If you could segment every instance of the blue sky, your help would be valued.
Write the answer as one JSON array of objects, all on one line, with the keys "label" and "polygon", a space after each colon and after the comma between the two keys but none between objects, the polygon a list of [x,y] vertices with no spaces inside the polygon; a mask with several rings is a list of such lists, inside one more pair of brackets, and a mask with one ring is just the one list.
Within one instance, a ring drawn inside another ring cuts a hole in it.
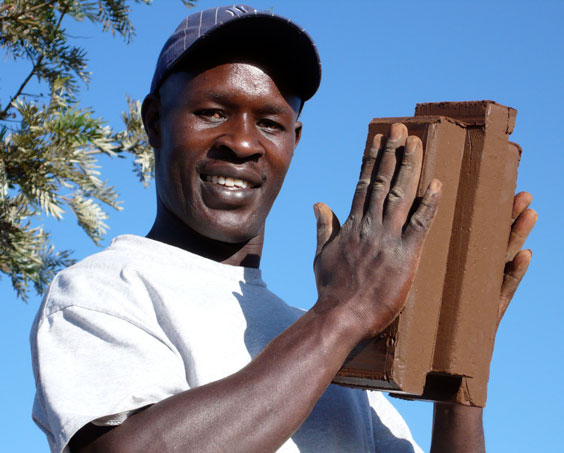
[{"label": "blue sky", "polygon": [[[374,117],[411,116],[417,102],[491,99],[519,110],[512,140],[524,147],[517,189],[532,191],[539,221],[527,244],[534,252],[532,265],[501,326],[493,358],[485,420],[487,447],[490,452],[561,451],[558,434],[562,426],[560,385],[563,368],[562,320],[564,315],[561,271],[564,177],[564,155],[562,134],[564,98],[564,1],[349,1],[328,1],[268,0],[253,2],[253,6],[286,15],[307,29],[318,45],[323,65],[323,83],[316,97],[306,104],[302,117],[304,132],[284,187],[269,217],[262,269],[270,288],[294,305],[309,308],[316,298],[312,266],[316,228],[311,205],[320,200],[330,205],[343,222],[347,215],[364,145],[369,120]],[[155,0],[154,6],[134,6],[132,17],[138,35],[130,46],[87,24],[66,23],[71,33],[88,52],[92,83],[81,99],[118,129],[126,94],[142,99],[148,89],[157,56],[163,43],[187,12],[179,0]],[[0,425],[4,450],[18,452],[47,451],[47,444],[41,432],[33,425],[30,415],[34,389],[29,356],[28,331],[41,299],[33,296],[27,305],[17,299],[7,278],[0,279],[0,300],[5,314],[1,320],[0,345],[3,360]],[[103,175],[117,186],[125,205],[122,212],[110,212],[108,240],[122,233],[147,234],[155,213],[154,188],[144,189],[132,173],[129,160],[103,160]],[[98,251],[70,216],[64,222],[46,222],[59,249],[74,249],[76,259]],[[393,399],[425,451],[430,443],[432,404],[421,402],[405,402]],[[0,62],[0,99],[5,101],[16,89],[30,67],[13,64],[2,55]],[[215,2],[200,0],[199,7],[217,6]]]}]

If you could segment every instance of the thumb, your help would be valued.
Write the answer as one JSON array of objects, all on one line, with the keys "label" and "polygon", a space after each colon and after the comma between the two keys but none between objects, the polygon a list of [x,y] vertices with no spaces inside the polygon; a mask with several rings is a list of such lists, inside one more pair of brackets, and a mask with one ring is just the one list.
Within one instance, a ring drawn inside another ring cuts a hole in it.
[{"label": "thumb", "polygon": [[318,256],[325,244],[334,238],[340,229],[340,223],[337,217],[329,207],[323,203],[315,203],[313,207],[317,222],[317,243],[316,256]]}]

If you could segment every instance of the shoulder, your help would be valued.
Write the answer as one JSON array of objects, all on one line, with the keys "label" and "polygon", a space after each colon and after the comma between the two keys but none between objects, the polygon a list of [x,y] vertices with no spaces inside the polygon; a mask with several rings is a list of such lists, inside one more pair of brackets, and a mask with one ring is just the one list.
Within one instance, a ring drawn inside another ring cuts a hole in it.
[{"label": "shoulder", "polygon": [[143,238],[134,236],[120,236],[113,240],[109,247],[76,263],[58,273],[52,282],[44,299],[38,314],[38,319],[47,318],[67,309],[81,309],[104,313],[124,318],[139,317],[140,309],[146,302],[150,302],[146,279],[147,272],[142,271],[148,262],[155,262],[149,257],[156,252],[149,250],[152,245]]}]

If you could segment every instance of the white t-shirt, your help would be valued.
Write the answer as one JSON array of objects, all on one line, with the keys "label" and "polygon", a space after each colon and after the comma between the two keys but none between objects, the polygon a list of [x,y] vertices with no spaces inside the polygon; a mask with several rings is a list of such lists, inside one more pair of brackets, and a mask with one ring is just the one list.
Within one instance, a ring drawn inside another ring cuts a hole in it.
[{"label": "white t-shirt", "polygon": [[[78,430],[90,422],[103,425],[119,424],[134,411],[178,393],[223,378],[243,368],[275,337],[302,315],[303,311],[289,306],[268,290],[259,270],[221,264],[160,242],[137,236],[118,236],[107,249],[84,260],[57,274],[40,308],[31,332],[31,348],[37,390],[32,417],[47,435],[52,452],[69,451],[67,443]],[[378,392],[367,392],[331,385],[298,431],[281,447],[280,452],[419,452],[404,421],[390,403]]]}]

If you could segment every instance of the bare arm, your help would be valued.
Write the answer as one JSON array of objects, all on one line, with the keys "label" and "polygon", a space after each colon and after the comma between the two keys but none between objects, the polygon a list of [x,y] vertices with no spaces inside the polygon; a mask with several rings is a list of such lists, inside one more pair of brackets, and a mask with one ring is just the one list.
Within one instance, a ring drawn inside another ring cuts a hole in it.
[{"label": "bare arm", "polygon": [[[219,381],[186,391],[160,402],[129,418],[119,428],[96,430],[89,424],[92,436],[77,434],[71,444],[73,451],[246,451],[273,451],[289,438],[301,425],[333,378],[348,354],[357,343],[382,331],[396,316],[402,308],[412,283],[425,237],[435,215],[440,197],[440,183],[433,181],[414,215],[409,215],[416,193],[422,161],[422,144],[415,136],[408,139],[406,126],[397,124],[392,127],[388,141],[378,135],[365,155],[349,218],[341,228],[333,228],[338,222],[327,205],[318,204],[315,208],[318,219],[318,245],[314,266],[318,289],[318,300],[313,308],[274,340],[248,365],[238,372]],[[396,166],[397,155],[403,161]]]},{"label": "bare arm", "polygon": [[433,426],[431,452],[474,453],[481,453],[485,452],[485,441],[483,427],[483,409],[476,407],[467,407],[463,405],[435,403],[433,417]]},{"label": "bare arm", "polygon": [[[484,411],[480,408],[435,403],[433,421],[432,452],[474,453],[485,452],[485,442],[482,416]],[[529,265],[532,255],[531,250],[521,250],[537,219],[537,213],[533,210],[528,208],[532,200],[531,194],[522,192],[515,196],[512,216],[513,222],[507,251],[505,275],[501,289],[497,322],[498,326],[513,296]]]},{"label": "bare arm", "polygon": [[178,394],[158,403],[131,417],[120,426],[104,434],[85,451],[123,452],[150,451],[196,451],[200,452],[235,451],[273,451],[285,441],[303,422],[335,374],[350,348],[354,346],[347,333],[353,333],[346,323],[337,321],[340,317],[336,311],[320,315],[313,309],[274,340],[244,369],[224,379]]}]

